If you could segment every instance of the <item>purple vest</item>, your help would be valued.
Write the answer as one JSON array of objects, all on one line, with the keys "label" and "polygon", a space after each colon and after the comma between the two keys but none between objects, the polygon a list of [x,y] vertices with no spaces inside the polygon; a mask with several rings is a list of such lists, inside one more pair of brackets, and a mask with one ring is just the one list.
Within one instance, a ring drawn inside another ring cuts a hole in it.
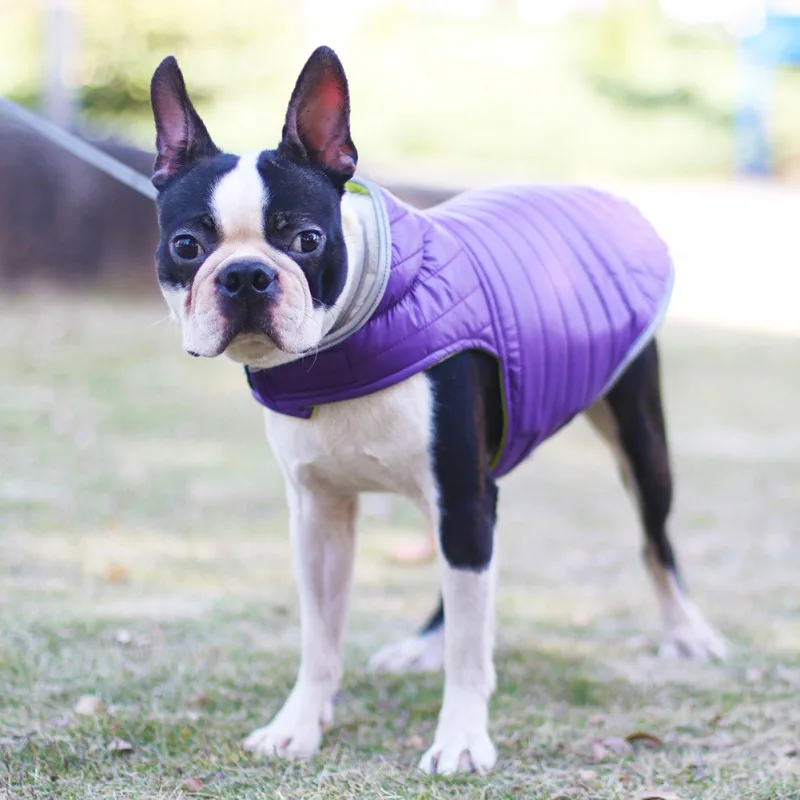
[{"label": "purple vest", "polygon": [[378,192],[390,236],[391,262],[387,284],[376,310],[358,330],[334,346],[280,367],[247,372],[257,402],[277,412],[308,419],[317,405],[358,397],[391,386],[465,349],[479,349],[496,356],[501,367],[505,422],[502,448],[491,469],[494,478],[508,473],[538,445],[604,394],[653,336],[666,310],[674,275],[667,248],[647,221],[629,204],[594,189],[529,186],[495,188],[464,193],[432,209],[419,211],[372,184],[366,184],[374,198]]}]

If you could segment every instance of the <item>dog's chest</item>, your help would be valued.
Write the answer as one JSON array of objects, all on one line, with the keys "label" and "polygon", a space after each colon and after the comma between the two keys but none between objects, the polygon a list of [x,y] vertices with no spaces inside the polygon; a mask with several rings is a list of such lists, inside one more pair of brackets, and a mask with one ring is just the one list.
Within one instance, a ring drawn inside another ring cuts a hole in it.
[{"label": "dog's chest", "polygon": [[358,398],[319,407],[311,421],[266,411],[267,435],[287,479],[310,488],[324,487],[343,492],[382,491],[400,493],[426,505],[433,500],[434,488],[430,459],[433,424],[433,399],[431,386],[425,374],[419,374],[390,388]]}]

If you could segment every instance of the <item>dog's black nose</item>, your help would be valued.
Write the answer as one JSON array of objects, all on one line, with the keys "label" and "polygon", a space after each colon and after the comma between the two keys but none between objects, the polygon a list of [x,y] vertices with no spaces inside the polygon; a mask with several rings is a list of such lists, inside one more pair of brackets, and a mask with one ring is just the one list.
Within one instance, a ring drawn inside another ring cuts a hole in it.
[{"label": "dog's black nose", "polygon": [[238,262],[230,264],[219,271],[216,278],[217,283],[221,290],[231,297],[236,298],[243,298],[250,294],[258,296],[265,293],[277,277],[275,269],[266,264],[256,261]]}]

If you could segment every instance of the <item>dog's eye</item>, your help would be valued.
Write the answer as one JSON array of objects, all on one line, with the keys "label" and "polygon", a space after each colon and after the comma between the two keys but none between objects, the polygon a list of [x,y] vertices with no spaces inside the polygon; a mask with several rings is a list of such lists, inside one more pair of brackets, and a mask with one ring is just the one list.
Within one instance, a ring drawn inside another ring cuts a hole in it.
[{"label": "dog's eye", "polygon": [[202,248],[199,243],[194,237],[184,234],[173,239],[171,244],[173,253],[178,259],[185,261],[194,261],[202,254]]},{"label": "dog's eye", "polygon": [[290,245],[290,250],[294,252],[306,254],[316,251],[321,243],[322,237],[319,232],[311,230],[306,230],[297,235]]}]

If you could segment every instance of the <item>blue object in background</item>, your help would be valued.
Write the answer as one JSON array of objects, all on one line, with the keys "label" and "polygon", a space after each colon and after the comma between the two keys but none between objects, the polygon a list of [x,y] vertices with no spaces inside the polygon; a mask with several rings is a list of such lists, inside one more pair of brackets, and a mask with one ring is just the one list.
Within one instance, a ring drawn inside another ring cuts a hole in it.
[{"label": "blue object in background", "polygon": [[735,122],[735,164],[737,172],[752,175],[768,175],[771,170],[771,140],[769,119],[771,110],[773,71],[778,66],[800,64],[800,15],[768,14],[763,27],[759,33],[740,39],[738,53],[738,89]]}]

